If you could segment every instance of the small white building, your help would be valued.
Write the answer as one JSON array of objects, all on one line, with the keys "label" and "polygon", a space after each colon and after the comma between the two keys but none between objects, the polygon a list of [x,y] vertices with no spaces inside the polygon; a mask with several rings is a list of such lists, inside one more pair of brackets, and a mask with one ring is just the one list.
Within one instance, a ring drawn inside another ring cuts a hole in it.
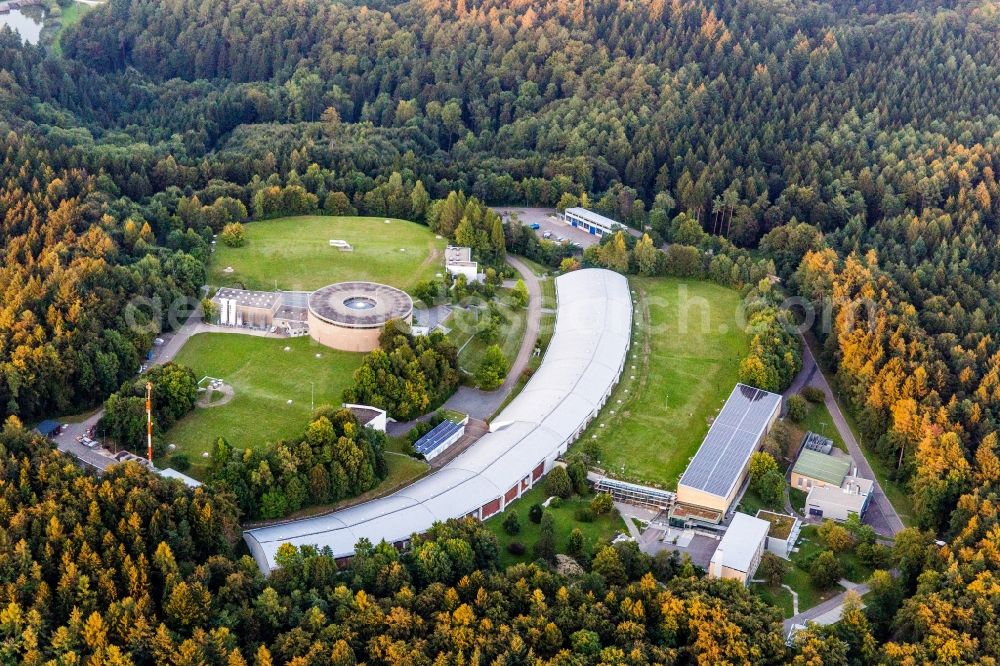
[{"label": "small white building", "polygon": [[369,427],[384,433],[386,432],[387,422],[387,412],[376,407],[365,405],[343,403],[342,407],[349,410],[363,427]]},{"label": "small white building", "polygon": [[850,515],[854,514],[862,519],[870,502],[874,485],[872,480],[850,475],[844,479],[841,487],[814,485],[809,492],[806,501],[806,508],[808,515],[818,518],[827,518],[838,521],[846,521]]},{"label": "small white building", "polygon": [[156,471],[161,477],[179,480],[186,486],[190,488],[196,488],[202,486],[201,482],[172,468],[161,469]]},{"label": "small white building", "polygon": [[624,229],[623,225],[616,221],[600,214],[581,207],[572,207],[566,209],[562,216],[565,223],[573,227],[578,228],[592,235],[601,236],[608,233],[612,233],[619,229]]},{"label": "small white building", "polygon": [[473,282],[482,281],[478,269],[478,262],[472,261],[472,251],[470,247],[454,246],[447,246],[445,252],[445,267],[448,273],[455,277],[463,274],[468,282]]},{"label": "small white building", "polygon": [[708,572],[709,577],[735,579],[747,586],[756,571],[762,557],[771,523],[742,513],[736,513],[711,559]]}]

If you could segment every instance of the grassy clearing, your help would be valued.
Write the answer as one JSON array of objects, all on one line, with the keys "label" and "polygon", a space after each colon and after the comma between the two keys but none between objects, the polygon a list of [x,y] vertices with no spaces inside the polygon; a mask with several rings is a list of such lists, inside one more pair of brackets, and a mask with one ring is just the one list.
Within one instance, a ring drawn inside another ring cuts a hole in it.
[{"label": "grassy clearing", "polygon": [[749,515],[755,516],[760,509],[784,513],[783,502],[773,503],[766,502],[753,490],[748,488],[744,494],[737,508],[740,511]]},{"label": "grassy clearing", "polygon": [[[882,489],[893,506],[905,526],[913,526],[913,508],[909,491],[905,484],[891,479],[889,475],[890,469],[871,449],[866,440],[862,437],[854,414],[848,401],[842,398],[830,382],[834,392],[833,396],[855,438],[858,442]],[[812,334],[805,334],[805,338],[815,359],[819,362],[822,357],[819,343]],[[829,377],[833,375],[821,366],[822,371]]]},{"label": "grassy clearing", "polygon": [[711,421],[721,408],[738,379],[738,363],[748,350],[749,338],[736,324],[735,315],[739,301],[738,292],[709,282],[668,278],[651,279],[631,278],[631,287],[639,297],[633,320],[638,323],[622,380],[602,412],[582,437],[589,440],[596,434],[601,452],[600,465],[617,476],[672,489],[706,434]]},{"label": "grassy clearing", "polygon": [[[517,563],[534,561],[533,548],[539,537],[540,526],[530,521],[527,514],[534,503],[542,503],[548,498],[541,484],[532,489],[517,500],[503,513],[498,514],[485,522],[485,526],[497,536],[501,550],[501,564],[505,566]],[[575,514],[578,509],[589,506],[592,496],[584,497],[574,496],[562,501],[559,507],[545,509],[551,512],[555,521],[557,552],[565,552],[570,534],[574,528],[579,528],[585,537],[586,547],[592,552],[597,542],[608,542],[620,532],[627,530],[618,513],[596,517],[593,522],[585,523],[576,520]],[[507,512],[513,512],[517,513],[521,528],[520,532],[513,536],[506,533],[501,524]],[[506,548],[512,541],[518,541],[526,546],[526,552],[520,556],[512,555]]]},{"label": "grassy clearing", "polygon": [[542,308],[551,309],[556,309],[556,291],[554,279],[555,278],[549,277],[540,280],[540,287],[542,295]]},{"label": "grassy clearing", "polygon": [[793,616],[794,607],[791,593],[786,589],[782,587],[773,588],[763,583],[752,583],[750,589],[758,596],[768,604],[781,608],[785,618],[789,618]]},{"label": "grassy clearing", "polygon": [[[812,558],[828,548],[823,544],[818,535],[817,526],[808,525],[802,528],[799,539],[797,543],[798,551],[792,555],[792,560],[806,569]],[[852,582],[863,583],[871,577],[873,570],[861,562],[853,552],[845,552],[837,555],[843,570],[843,577]]]},{"label": "grassy clearing", "polygon": [[522,256],[518,255],[518,259],[524,263],[536,276],[552,275],[555,271],[535,261]]},{"label": "grassy clearing", "polygon": [[793,488],[789,488],[789,497],[792,507],[801,514],[804,512],[807,496],[806,492]]},{"label": "grassy clearing", "polygon": [[[832,440],[835,447],[848,454],[848,448],[839,433],[825,404],[810,404],[806,417],[799,423],[790,423],[796,428],[801,431],[803,435],[809,430]],[[802,443],[800,437],[796,444]]]},{"label": "grassy clearing", "polygon": [[52,43],[51,48],[53,55],[60,58],[62,55],[62,50],[61,39],[64,33],[67,28],[78,23],[85,14],[93,10],[94,6],[75,1],[65,7],[61,7],[61,14],[59,26]]},{"label": "grassy clearing", "polygon": [[[209,281],[216,286],[242,285],[250,289],[275,289],[294,290],[312,290],[340,281],[374,281],[409,290],[419,281],[433,278],[443,271],[443,251],[447,241],[436,237],[426,226],[395,219],[386,225],[383,218],[314,216],[300,216],[253,222],[246,225],[247,244],[240,248],[231,248],[219,242],[211,263]],[[330,239],[344,239],[354,247],[352,252],[343,252],[329,246]],[[233,267],[233,273],[224,273],[227,267]]]},{"label": "grassy clearing", "polygon": [[[459,364],[462,369],[471,374],[475,373],[481,365],[487,349],[493,344],[485,341],[479,334],[489,317],[489,311],[485,309],[477,313],[473,311],[467,312],[455,308],[446,325],[451,329],[448,335],[459,350]],[[504,312],[509,321],[501,325],[497,342],[509,363],[513,363],[519,351],[525,333],[527,313],[526,309],[512,311],[505,308]]]},{"label": "grassy clearing", "polygon": [[224,436],[236,447],[259,447],[279,439],[299,436],[306,426],[310,415],[311,389],[315,389],[315,405],[340,404],[342,391],[350,384],[354,370],[360,365],[364,355],[333,350],[313,342],[310,338],[276,339],[219,333],[206,333],[192,337],[177,356],[176,361],[193,368],[199,378],[206,375],[222,379],[233,386],[235,395],[232,401],[222,406],[195,410],[166,434],[166,440],[177,445],[176,453],[187,453],[192,464],[192,472],[197,478],[204,472],[206,461],[201,454],[211,449],[212,442],[219,436]]}]

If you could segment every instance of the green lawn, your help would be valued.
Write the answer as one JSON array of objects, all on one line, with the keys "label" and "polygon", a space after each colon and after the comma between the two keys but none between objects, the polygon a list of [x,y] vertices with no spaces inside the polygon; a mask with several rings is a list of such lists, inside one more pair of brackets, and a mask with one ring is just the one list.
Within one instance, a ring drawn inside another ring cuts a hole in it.
[{"label": "green lawn", "polygon": [[[736,291],[705,281],[664,278],[630,278],[631,288],[637,292],[639,299],[634,318],[640,325],[634,329],[633,342],[621,381],[599,416],[582,436],[587,440],[596,434],[601,452],[600,466],[617,476],[672,489],[706,434],[711,421],[721,408],[738,379],[738,365],[748,348],[749,340],[744,331],[736,326],[736,311],[740,298]],[[649,321],[644,321],[644,311],[648,309]],[[690,305],[686,308],[680,308],[682,301]]]},{"label": "green lawn", "polygon": [[310,414],[311,388],[315,388],[315,405],[340,404],[342,391],[350,384],[354,370],[360,365],[364,355],[333,350],[315,343],[311,338],[275,339],[223,333],[207,333],[193,336],[178,354],[176,361],[194,369],[199,379],[206,375],[224,380],[235,388],[235,396],[229,404],[207,409],[197,408],[166,434],[166,441],[177,445],[176,453],[186,453],[191,461],[193,476],[200,477],[207,461],[200,454],[210,450],[213,440],[221,434],[237,447],[259,447],[269,442],[297,436],[305,430]]},{"label": "green lawn", "polygon": [[[443,271],[443,251],[447,243],[446,239],[439,239],[426,227],[415,223],[394,219],[387,225],[382,218],[313,216],[302,216],[251,222],[246,225],[247,244],[240,248],[230,248],[219,241],[211,263],[209,281],[214,286],[242,285],[249,289],[313,290],[335,282],[356,280],[380,282],[403,289],[410,289],[419,281],[433,278]],[[330,239],[346,240],[354,247],[352,252],[344,252],[329,246]],[[233,273],[224,273],[227,267],[232,267]]]},{"label": "green lawn", "polygon": [[737,508],[740,511],[752,516],[756,516],[757,512],[761,509],[772,511],[779,513],[784,513],[784,507],[783,502],[773,503],[765,502],[753,489],[748,488],[744,494]]},{"label": "green lawn", "polygon": [[804,510],[807,498],[807,493],[796,488],[789,488],[789,497],[792,507],[797,511],[804,514]]},{"label": "green lawn", "polygon": [[556,291],[554,278],[552,276],[540,279],[540,287],[542,295],[542,307],[548,309],[552,309],[556,308]]},{"label": "green lawn", "polygon": [[789,618],[793,616],[793,602],[791,593],[786,589],[782,587],[772,588],[764,583],[752,583],[750,586],[751,591],[753,592],[768,604],[781,608],[785,618]]},{"label": "green lawn", "polygon": [[[448,336],[459,349],[459,365],[466,372],[474,374],[481,364],[488,348],[492,343],[488,343],[477,333],[481,330],[475,312],[466,312],[455,309],[446,324],[451,330]],[[500,327],[498,342],[509,364],[513,362],[519,351],[525,330],[527,313],[527,309],[513,310],[505,308],[503,310],[509,321]],[[485,321],[489,316],[488,310],[484,309],[477,315]]]},{"label": "green lawn", "polygon": [[58,30],[55,35],[51,47],[53,55],[60,57],[62,56],[61,38],[67,28],[79,22],[85,14],[94,9],[94,7],[83,3],[74,1],[67,6],[61,8],[61,16]]},{"label": "green lawn", "polygon": [[809,403],[809,410],[805,419],[800,423],[792,424],[804,432],[811,431],[830,439],[834,442],[834,446],[844,452],[848,453],[847,447],[834,424],[831,416],[825,404],[815,404]]},{"label": "green lawn", "polygon": [[[501,565],[506,566],[520,562],[534,562],[533,548],[538,539],[540,526],[530,521],[527,515],[532,504],[544,502],[548,497],[543,488],[544,484],[540,484],[515,501],[505,512],[496,515],[485,522],[485,526],[497,536],[501,550]],[[583,497],[574,496],[567,500],[563,500],[559,507],[545,509],[551,512],[555,521],[557,552],[565,553],[569,537],[574,528],[579,528],[584,535],[587,547],[592,552],[595,544],[599,541],[608,542],[621,532],[625,532],[626,528],[620,516],[616,513],[595,518],[593,522],[587,523],[576,521],[575,512],[580,508],[589,506],[592,496]],[[516,535],[508,535],[501,525],[506,513],[513,511],[517,513],[522,530]],[[520,556],[513,556],[507,549],[508,544],[517,540],[526,546],[526,552]]]}]

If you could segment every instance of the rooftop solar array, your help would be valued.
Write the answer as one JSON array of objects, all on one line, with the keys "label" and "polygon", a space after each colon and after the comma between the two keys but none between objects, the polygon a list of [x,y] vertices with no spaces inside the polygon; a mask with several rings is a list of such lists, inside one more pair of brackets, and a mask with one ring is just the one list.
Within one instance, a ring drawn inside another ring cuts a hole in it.
[{"label": "rooftop solar array", "polygon": [[464,426],[447,420],[445,420],[434,428],[415,443],[414,448],[416,452],[422,455],[426,455],[434,451],[455,434],[464,428]]},{"label": "rooftop solar array", "polygon": [[700,448],[680,479],[680,484],[718,496],[726,497],[736,483],[781,401],[782,396],[738,383],[709,430]]}]

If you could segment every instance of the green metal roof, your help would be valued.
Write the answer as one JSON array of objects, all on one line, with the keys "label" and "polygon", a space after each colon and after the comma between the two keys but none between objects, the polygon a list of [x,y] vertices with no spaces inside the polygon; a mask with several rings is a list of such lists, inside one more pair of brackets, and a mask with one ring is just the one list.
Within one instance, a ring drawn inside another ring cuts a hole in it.
[{"label": "green metal roof", "polygon": [[850,469],[850,460],[843,458],[837,457],[803,448],[793,468],[793,472],[811,478],[819,480],[838,486],[842,484]]}]

